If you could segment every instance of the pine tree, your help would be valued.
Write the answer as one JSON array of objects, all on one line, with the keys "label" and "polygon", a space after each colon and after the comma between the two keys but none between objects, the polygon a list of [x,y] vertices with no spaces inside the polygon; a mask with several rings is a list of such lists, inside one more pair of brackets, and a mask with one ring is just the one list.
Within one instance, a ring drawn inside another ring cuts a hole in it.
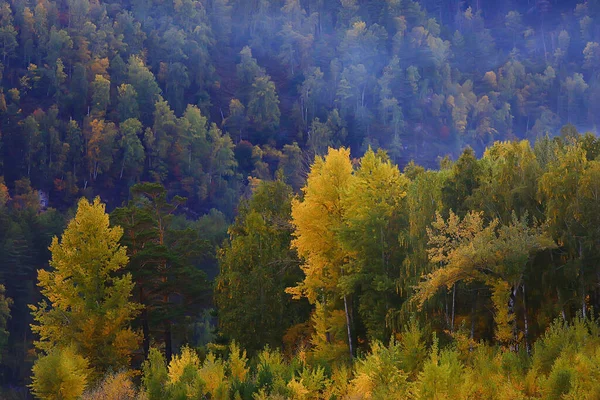
[{"label": "pine tree", "polygon": [[205,274],[194,265],[193,258],[205,250],[204,243],[198,240],[197,234],[190,229],[179,230],[172,227],[173,215],[184,203],[186,199],[178,196],[168,201],[166,189],[159,184],[143,183],[132,186],[133,200],[126,206],[116,209],[111,216],[114,222],[123,226],[125,233],[123,240],[131,260],[128,269],[135,283],[135,299],[143,306],[139,321],[142,326],[144,354],[149,352],[151,339],[155,338],[158,342],[164,344],[166,358],[170,361],[172,353],[172,326],[182,322],[186,315],[196,312],[205,299],[208,287]]}]

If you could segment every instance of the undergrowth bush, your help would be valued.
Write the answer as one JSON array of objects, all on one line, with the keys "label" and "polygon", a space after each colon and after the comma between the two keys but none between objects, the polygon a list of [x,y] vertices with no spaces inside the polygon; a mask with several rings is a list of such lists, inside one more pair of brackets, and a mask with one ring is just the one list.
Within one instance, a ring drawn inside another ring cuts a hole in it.
[{"label": "undergrowth bush", "polygon": [[[130,374],[126,372],[111,374],[83,395],[83,399],[165,400],[206,399],[262,400],[305,399],[346,399],[350,400],[383,399],[431,400],[450,399],[467,400],[600,399],[600,330],[595,322],[577,318],[572,324],[556,321],[533,346],[531,355],[522,347],[517,351],[473,341],[461,332],[454,333],[451,343],[442,347],[435,334],[428,347],[424,332],[415,321],[411,321],[398,336],[386,344],[376,341],[372,342],[369,351],[351,361],[344,358],[337,362],[316,357],[325,347],[292,356],[284,355],[277,349],[266,348],[250,359],[237,344],[209,347],[204,354],[186,346],[167,364],[161,352],[153,348],[142,368],[139,391],[134,386]],[[39,360],[36,369],[60,368],[60,354],[53,354]]]}]

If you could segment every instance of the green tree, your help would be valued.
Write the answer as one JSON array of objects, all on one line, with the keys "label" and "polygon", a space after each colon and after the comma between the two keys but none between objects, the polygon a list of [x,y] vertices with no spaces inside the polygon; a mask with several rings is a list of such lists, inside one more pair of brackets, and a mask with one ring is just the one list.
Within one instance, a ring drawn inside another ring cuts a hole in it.
[{"label": "green tree", "polygon": [[84,140],[82,132],[76,121],[72,120],[67,126],[66,136],[65,141],[69,148],[67,159],[69,163],[69,169],[70,167],[74,178],[77,179],[77,174],[82,166],[84,151]]},{"label": "green tree", "polygon": [[260,77],[264,77],[266,73],[264,69],[258,65],[257,60],[252,55],[252,50],[246,45],[240,52],[240,62],[236,67],[237,77],[241,84],[240,96],[239,97],[245,104],[251,99],[250,94],[253,83]]},{"label": "green tree", "polygon": [[92,115],[98,118],[102,118],[106,113],[106,111],[110,103],[110,81],[101,75],[96,75],[94,80],[91,84],[92,94]]},{"label": "green tree", "polygon": [[282,168],[286,182],[293,188],[295,192],[298,192],[305,183],[304,164],[303,165],[304,160],[303,153],[299,145],[295,142],[290,145],[284,145],[282,152],[283,156],[281,162],[280,168]]},{"label": "green tree", "polygon": [[516,47],[517,39],[524,31],[524,27],[522,21],[522,15],[517,11],[510,11],[505,17],[505,25],[512,35],[513,47]]},{"label": "green tree", "polygon": [[78,62],[74,67],[70,83],[70,90],[71,101],[74,111],[74,119],[81,120],[87,111],[88,87],[88,83],[87,74],[85,66]]},{"label": "green tree", "polygon": [[149,153],[149,165],[153,171],[160,180],[165,180],[172,162],[178,154],[176,154],[180,149],[175,145],[180,132],[175,114],[167,102],[160,96],[154,106],[152,133],[152,144],[146,143]]},{"label": "green tree", "polygon": [[[47,8],[48,4],[38,3],[34,9],[34,27],[38,44],[38,49],[44,49],[48,41],[49,37],[49,29],[48,25],[49,21],[48,16],[48,12]],[[42,58],[43,54],[42,50],[37,52],[36,63],[38,65],[42,65]]]},{"label": "green tree", "polygon": [[25,142],[25,147],[26,151],[25,158],[27,170],[27,177],[30,177],[32,168],[35,166],[34,163],[37,158],[38,153],[41,149],[43,144],[40,138],[40,132],[39,125],[33,115],[31,115],[20,122]]},{"label": "green tree", "polygon": [[470,208],[470,198],[474,191],[479,185],[480,166],[476,158],[475,153],[469,146],[463,152],[457,161],[452,166],[450,175],[444,183],[442,190],[442,200],[446,210],[452,210],[460,216],[464,216]]},{"label": "green tree", "polygon": [[163,344],[167,359],[171,359],[173,348],[172,337],[174,324],[182,324],[187,316],[198,311],[198,307],[202,306],[207,294],[208,286],[204,272],[196,267],[194,260],[205,251],[203,243],[198,240],[197,233],[189,229],[175,229],[172,225],[174,213],[184,204],[185,199],[177,196],[168,202],[166,189],[159,184],[142,183],[133,186],[131,190],[133,200],[123,207],[115,209],[112,214],[113,222],[123,227],[125,233],[122,240],[126,246],[131,260],[128,269],[135,284],[135,299],[143,306],[139,321],[142,328],[144,352],[148,354],[152,338]]},{"label": "green tree", "polygon": [[224,126],[227,131],[232,137],[237,138],[237,141],[241,141],[243,139],[243,135],[248,124],[248,119],[245,112],[246,111],[244,106],[239,100],[234,98],[230,100],[229,107],[229,115],[224,122]]},{"label": "green tree", "polygon": [[341,145],[347,137],[347,131],[337,109],[335,109],[329,113],[326,123],[322,123],[317,117],[312,123],[308,135],[307,145],[312,154],[317,155],[324,155],[327,151],[328,147],[336,147]]},{"label": "green tree", "polygon": [[276,90],[275,85],[268,76],[262,76],[255,79],[253,83],[247,110],[248,116],[252,122],[255,129],[260,133],[267,136],[275,131],[279,126],[281,113],[279,107],[279,99]]},{"label": "green tree", "polygon": [[195,198],[205,199],[208,191],[206,187],[206,172],[205,167],[210,148],[207,136],[207,118],[203,116],[200,110],[197,106],[188,105],[184,114],[180,121],[180,132],[178,146],[181,150],[180,154],[179,163],[181,170],[185,176],[182,182],[182,189]]},{"label": "green tree", "polygon": [[121,166],[120,179],[122,179],[125,171],[127,170],[126,174],[130,177],[135,178],[139,176],[143,169],[145,157],[144,149],[139,136],[142,132],[142,125],[140,121],[134,118],[129,118],[120,125],[121,139],[120,137],[121,159],[122,157]]},{"label": "green tree", "polygon": [[333,133],[329,128],[327,124],[320,122],[319,118],[315,118],[312,122],[310,128],[308,132],[308,137],[307,144],[309,149],[312,154],[320,156],[324,155],[332,144],[332,139]]},{"label": "green tree", "polygon": [[18,46],[17,37],[17,32],[13,24],[14,22],[11,8],[8,2],[3,2],[0,9],[1,22],[0,23],[0,53],[2,56],[2,63],[7,66],[10,59],[16,57],[16,50]]},{"label": "green tree", "polygon": [[342,77],[337,89],[337,97],[340,107],[340,115],[345,119],[350,112],[358,113],[360,109],[365,107],[367,99],[367,94],[373,83],[373,78],[368,72],[364,64],[358,64],[345,68],[342,73]]},{"label": "green tree", "polygon": [[219,204],[223,207],[233,207],[236,205],[232,202],[236,187],[236,182],[237,175],[236,171],[237,163],[235,159],[234,148],[233,142],[228,134],[222,132],[215,123],[212,123],[207,134],[207,138],[210,148],[210,153],[207,159],[204,160],[204,169],[206,172],[207,182],[205,182],[207,189],[207,198],[216,205]]},{"label": "green tree", "polygon": [[191,83],[188,71],[186,66],[179,62],[168,65],[167,74],[165,96],[176,112],[179,116],[184,110],[186,105],[184,96],[186,90],[190,87]]},{"label": "green tree", "polygon": [[139,118],[140,116],[139,108],[137,100],[138,95],[134,87],[130,84],[123,84],[118,87],[118,100],[117,109],[119,116],[119,120],[123,122],[124,121],[131,118]]},{"label": "green tree", "polygon": [[[433,265],[429,264],[428,251],[428,241],[427,230],[435,220],[436,212],[444,212],[444,205],[442,199],[442,191],[444,183],[450,173],[447,168],[440,171],[426,171],[412,163],[404,169],[404,175],[412,180],[407,191],[407,205],[409,217],[409,235],[404,244],[408,247],[408,253],[403,265],[406,272],[402,283],[400,293],[409,296],[413,293],[414,288],[419,282],[422,276],[430,272]],[[390,319],[390,323],[397,330],[401,328],[407,316],[407,312],[413,311],[410,302],[406,302],[400,312]],[[452,331],[454,330],[455,296],[451,303],[445,307],[445,327]],[[446,305],[450,301],[445,297]]]},{"label": "green tree", "polygon": [[543,215],[538,211],[537,188],[538,180],[541,174],[541,170],[535,155],[528,141],[515,142],[497,142],[486,150],[479,164],[477,182],[477,188],[472,191],[471,202],[473,208],[485,211],[488,217],[498,217],[505,223],[509,223],[513,212],[520,216],[528,214],[540,219]]},{"label": "green tree", "polygon": [[156,348],[151,348],[142,368],[143,374],[142,382],[145,392],[149,400],[160,400],[165,398],[166,394],[165,385],[168,379],[168,373],[165,359],[162,353]]},{"label": "green tree", "polygon": [[32,57],[34,53],[34,33],[35,35],[34,26],[34,16],[32,12],[30,7],[24,7],[22,15],[22,21],[23,21],[21,30],[20,39],[21,45],[23,49],[23,58],[24,64],[29,65]]},{"label": "green tree", "polygon": [[580,143],[571,142],[563,150],[557,149],[556,160],[548,166],[548,171],[539,179],[539,199],[544,201],[546,219],[549,225],[549,231],[552,236],[559,244],[568,261],[566,265],[577,277],[579,281],[578,296],[582,314],[586,318],[588,311],[588,307],[586,299],[593,274],[592,260],[594,256],[594,240],[597,236],[594,226],[595,214],[597,207],[594,200],[597,196],[592,177],[596,174],[597,161],[591,163],[587,160],[585,152]]},{"label": "green tree", "polygon": [[405,287],[406,274],[401,267],[407,254],[406,241],[408,234],[408,210],[406,198],[409,181],[387,157],[384,153],[375,153],[371,149],[360,159],[360,166],[352,177],[342,198],[342,204],[344,215],[344,224],[339,233],[339,239],[349,256],[348,277],[337,285],[348,294],[352,293],[357,297],[358,311],[362,322],[366,327],[369,339],[388,340],[392,332],[391,317],[399,312],[402,306],[402,296],[397,296],[398,288]]},{"label": "green tree", "polygon": [[161,90],[158,85],[153,74],[144,63],[142,59],[136,56],[130,56],[127,68],[127,75],[128,83],[132,85],[137,95],[137,102],[139,106],[141,121],[146,125],[150,124],[155,102],[158,101]]},{"label": "green tree", "polygon": [[324,75],[320,68],[315,68],[309,73],[305,73],[306,77],[300,89],[300,97],[301,107],[304,124],[308,126],[308,123],[315,115],[318,109],[318,106],[323,105],[324,92],[325,86]]},{"label": "green tree", "polygon": [[69,53],[73,47],[73,41],[67,31],[63,29],[58,30],[56,26],[52,26],[50,30],[48,41],[46,45],[46,61],[48,65],[52,66],[56,65],[58,60],[60,59],[69,60]]},{"label": "green tree", "polygon": [[[281,180],[271,181],[261,181],[254,190],[251,198],[242,204],[235,222],[229,229],[229,239],[219,251],[219,261],[220,273],[216,281],[216,303],[218,307],[219,325],[223,334],[239,343],[246,349],[253,352],[261,349],[266,345],[276,348],[280,346],[285,330],[295,323],[304,322],[300,319],[302,306],[291,301],[291,297],[284,292],[286,287],[296,282],[301,276],[297,255],[290,247],[292,229],[291,220],[292,189]],[[243,325],[248,329],[238,329]]]},{"label": "green tree", "polygon": [[[279,53],[277,54],[279,61],[287,68],[289,68],[290,77],[294,76],[297,67],[301,66],[303,59],[307,59],[304,55],[308,54],[308,51],[313,43],[313,35],[304,35],[295,29],[292,23],[286,21],[278,34],[281,38],[281,42],[282,42]],[[304,11],[296,1],[288,1],[288,5],[292,5],[298,10],[304,13]],[[287,5],[283,7],[285,9]]]}]

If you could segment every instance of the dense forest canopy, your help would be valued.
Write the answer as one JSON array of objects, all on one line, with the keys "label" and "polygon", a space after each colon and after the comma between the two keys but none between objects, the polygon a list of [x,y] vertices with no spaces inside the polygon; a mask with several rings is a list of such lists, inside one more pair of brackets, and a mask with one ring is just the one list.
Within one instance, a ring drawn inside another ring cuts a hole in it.
[{"label": "dense forest canopy", "polygon": [[349,146],[357,157],[369,147],[386,149],[394,161],[404,166],[409,160],[435,168],[438,156],[457,155],[467,143],[479,154],[494,141],[556,134],[568,122],[583,132],[596,127],[600,46],[595,20],[600,13],[597,2],[535,1],[524,2],[402,1],[176,1],[99,2],[86,0],[2,2],[1,32],[2,74],[2,163],[0,172],[11,190],[17,180],[27,177],[36,189],[49,193],[51,204],[60,208],[71,206],[78,195],[100,193],[110,204],[119,205],[133,182],[146,179],[163,183],[170,192],[188,196],[188,207],[201,214],[215,207],[231,217],[247,176],[271,177],[279,166],[292,170],[301,162],[310,163],[314,154],[324,154],[329,146]]},{"label": "dense forest canopy", "polygon": [[135,399],[235,398],[599,398],[599,330],[594,309],[600,307],[600,143],[596,131],[600,110],[600,1],[318,0],[0,0],[0,381],[10,398],[32,394],[42,399],[103,398]]}]

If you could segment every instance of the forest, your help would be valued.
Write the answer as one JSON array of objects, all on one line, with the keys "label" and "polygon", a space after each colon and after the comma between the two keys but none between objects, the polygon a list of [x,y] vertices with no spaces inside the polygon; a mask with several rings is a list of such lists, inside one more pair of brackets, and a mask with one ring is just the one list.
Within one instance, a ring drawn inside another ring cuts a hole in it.
[{"label": "forest", "polygon": [[600,179],[600,23],[600,1],[363,0],[0,0],[0,398],[17,399],[582,399],[600,399]]}]

